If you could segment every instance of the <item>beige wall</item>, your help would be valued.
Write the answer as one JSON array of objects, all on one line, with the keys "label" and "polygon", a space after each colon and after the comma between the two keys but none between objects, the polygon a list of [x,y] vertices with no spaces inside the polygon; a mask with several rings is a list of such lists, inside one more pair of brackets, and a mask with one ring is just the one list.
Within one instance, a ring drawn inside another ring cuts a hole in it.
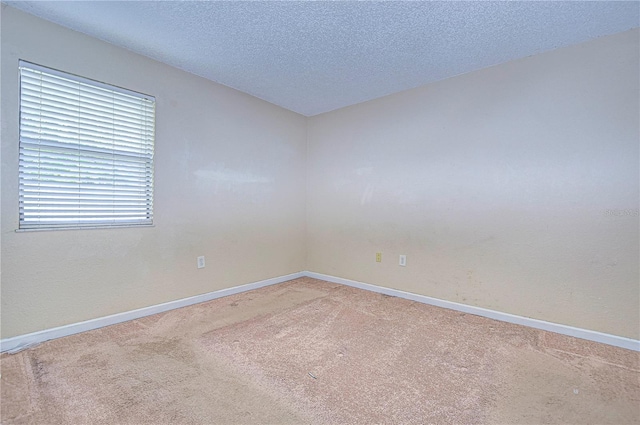
[{"label": "beige wall", "polygon": [[[1,58],[1,324],[3,338],[147,306],[306,269],[449,300],[638,339],[640,291],[638,264],[639,144],[638,30],[516,61],[312,118],[305,118],[252,97],[3,6]],[[155,227],[146,228],[18,233],[17,196],[18,108],[18,58],[151,94],[157,97]],[[196,256],[206,255],[207,268],[196,270]],[[398,267],[398,254],[408,255],[407,268]],[[383,263],[375,263],[375,252],[383,252]]]},{"label": "beige wall", "polygon": [[[305,269],[305,198],[306,118],[250,96],[3,6],[2,11],[1,67],[2,161],[1,175],[2,289],[1,334],[3,338],[116,313],[299,271]],[[97,230],[30,232],[17,233],[18,145],[18,62],[19,58],[157,96],[157,110],[155,170],[155,227]],[[198,255],[206,255],[206,268],[198,270],[195,263]]]},{"label": "beige wall", "polygon": [[[478,71],[309,119],[308,138],[307,234],[308,270],[371,283],[438,298],[637,339],[640,333],[638,249],[639,165],[639,32],[634,30]],[[398,254],[407,254],[407,267],[398,267]],[[375,263],[375,252],[383,252],[383,263]]]}]

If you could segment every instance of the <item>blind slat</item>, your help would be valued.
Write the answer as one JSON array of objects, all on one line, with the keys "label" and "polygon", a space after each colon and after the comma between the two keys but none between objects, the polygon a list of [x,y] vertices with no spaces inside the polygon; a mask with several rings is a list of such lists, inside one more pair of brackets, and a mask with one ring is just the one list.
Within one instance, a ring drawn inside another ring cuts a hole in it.
[{"label": "blind slat", "polygon": [[151,159],[153,151],[148,151],[133,152],[113,148],[109,149],[86,145],[81,147],[68,143],[60,143],[49,140],[34,141],[30,139],[21,140],[22,147],[25,154],[31,151],[36,151],[38,155],[63,156],[67,154],[78,159],[77,150],[82,149],[85,153],[78,160],[100,158],[104,159],[109,158],[115,158],[120,161],[129,162],[137,162],[147,158]]},{"label": "blind slat", "polygon": [[[142,117],[151,115],[151,109],[147,110],[146,105],[142,104],[134,105],[119,105],[115,100],[107,107],[100,99],[92,98],[82,93],[70,96],[64,94],[41,86],[27,85],[23,85],[22,90],[23,98],[27,106],[33,106],[39,104],[50,106],[56,106],[66,111],[73,111],[84,114],[91,115],[98,117],[105,113],[113,114],[121,118],[126,122],[135,122],[135,118],[129,117]],[[80,110],[78,104],[82,107]]]},{"label": "blind slat", "polygon": [[127,125],[123,122],[115,124],[107,121],[88,116],[82,116],[69,114],[62,110],[52,110],[47,108],[43,108],[39,111],[34,111],[24,108],[22,112],[22,123],[21,128],[25,131],[30,131],[39,134],[53,133],[57,132],[62,133],[71,132],[92,135],[96,137],[117,136],[125,140],[129,140],[134,143],[144,139],[149,130],[143,127],[138,127]]},{"label": "blind slat", "polygon": [[59,72],[54,70],[43,67],[41,70],[36,70],[33,65],[21,60],[22,71],[21,74],[26,84],[36,84],[53,85],[59,87],[59,92],[70,91],[82,91],[93,94],[96,97],[111,97],[110,93],[118,93],[117,102],[122,103],[136,103],[148,101],[153,101],[153,98],[135,92],[123,93],[121,88],[90,80],[82,82],[83,78],[64,73],[57,75],[52,74]]}]

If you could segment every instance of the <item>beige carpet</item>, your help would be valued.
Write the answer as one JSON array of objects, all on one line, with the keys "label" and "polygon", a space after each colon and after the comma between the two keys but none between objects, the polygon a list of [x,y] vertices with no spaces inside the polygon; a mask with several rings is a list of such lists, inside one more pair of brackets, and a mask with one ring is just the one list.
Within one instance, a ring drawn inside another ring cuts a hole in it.
[{"label": "beige carpet", "polygon": [[182,424],[381,423],[504,424],[527,423],[623,424],[640,423],[640,353],[495,321],[303,277],[289,282],[49,342],[17,354],[1,356],[1,423],[72,424]]}]

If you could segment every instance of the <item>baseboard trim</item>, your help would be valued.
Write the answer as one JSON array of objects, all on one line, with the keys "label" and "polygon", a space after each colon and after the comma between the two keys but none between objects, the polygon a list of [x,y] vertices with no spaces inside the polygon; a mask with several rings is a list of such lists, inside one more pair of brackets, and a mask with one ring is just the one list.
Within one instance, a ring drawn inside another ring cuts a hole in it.
[{"label": "baseboard trim", "polygon": [[521,325],[583,339],[606,344],[635,351],[640,351],[640,341],[628,338],[570,326],[540,320],[454,302],[439,299],[356,281],[319,273],[306,271],[305,276],[362,289],[436,306],[485,317],[505,322]]},{"label": "baseboard trim", "polygon": [[299,272],[229,288],[168,302],[125,312],[44,330],[0,340],[0,352],[14,353],[46,341],[112,325],[195,304],[280,283],[305,276],[305,272]]},{"label": "baseboard trim", "polygon": [[179,308],[188,306],[248,291],[302,277],[309,277],[410,300],[426,304],[507,322],[619,347],[640,352],[640,341],[628,338],[520,316],[502,312],[434,298],[426,296],[333,276],[314,272],[304,271],[224,289],[121,313],[8,338],[0,340],[0,352],[14,353],[46,341],[108,326]]}]

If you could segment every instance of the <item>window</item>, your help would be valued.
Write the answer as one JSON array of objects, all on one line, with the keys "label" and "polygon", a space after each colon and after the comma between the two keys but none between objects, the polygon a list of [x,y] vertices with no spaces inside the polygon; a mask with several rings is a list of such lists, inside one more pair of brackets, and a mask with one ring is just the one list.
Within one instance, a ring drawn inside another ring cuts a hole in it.
[{"label": "window", "polygon": [[20,60],[19,227],[23,229],[94,227],[107,227],[127,225],[151,225],[153,221],[153,174],[155,98],[25,62]]}]

